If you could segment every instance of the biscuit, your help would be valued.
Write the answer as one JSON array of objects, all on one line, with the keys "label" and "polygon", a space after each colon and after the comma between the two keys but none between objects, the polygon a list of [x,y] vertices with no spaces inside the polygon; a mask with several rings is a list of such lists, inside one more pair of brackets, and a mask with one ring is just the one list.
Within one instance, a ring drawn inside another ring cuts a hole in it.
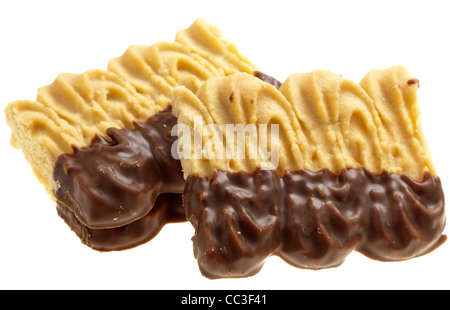
[{"label": "biscuit", "polygon": [[[145,217],[152,209],[160,193],[181,194],[184,183],[179,162],[165,157],[164,146],[153,144],[163,141],[170,146],[172,139],[169,122],[173,116],[167,111],[174,87],[184,86],[193,91],[197,90],[207,78],[221,76],[243,71],[252,74],[257,69],[249,60],[242,56],[234,45],[222,37],[219,29],[199,18],[188,28],[177,33],[175,42],[160,42],[150,46],[130,46],[122,56],[110,60],[107,70],[89,70],[80,74],[62,73],[49,85],[38,89],[36,101],[22,100],[10,103],[5,110],[8,124],[12,128],[11,145],[22,150],[34,173],[58,205],[58,212],[87,245],[103,250],[125,248],[125,243],[101,245],[93,240],[91,231],[121,228]],[[153,160],[163,162],[175,172],[170,177],[179,182],[163,189],[161,184],[167,184],[167,170],[163,172]],[[154,187],[140,188],[141,183],[128,184],[130,177],[152,177]],[[173,210],[179,210],[181,199],[165,199],[160,205],[172,204]],[[153,167],[152,174],[143,175],[142,158],[150,159],[146,162]],[[147,141],[137,150],[131,141],[125,141],[129,137]],[[113,191],[125,187],[129,194],[121,196],[119,192]],[[143,235],[150,236],[154,235],[151,224]],[[149,136],[153,138],[150,142],[146,140]],[[152,117],[159,121],[149,121]],[[146,193],[137,193],[142,189]],[[119,148],[121,153],[115,153]]]},{"label": "biscuit", "polygon": [[[296,267],[316,269],[334,267],[342,264],[348,254],[355,250],[371,258],[385,261],[409,259],[430,252],[447,239],[442,233],[445,225],[444,196],[420,123],[420,111],[416,93],[418,83],[403,66],[396,66],[388,69],[371,71],[357,84],[331,72],[320,70],[304,74],[293,74],[277,89],[246,73],[239,73],[226,77],[211,78],[195,93],[185,88],[178,88],[174,91],[173,110],[178,122],[178,151],[186,182],[183,198],[187,218],[196,230],[193,239],[194,253],[203,276],[213,278],[250,276],[259,272],[268,256],[277,255]],[[235,134],[245,137],[243,144]]]}]

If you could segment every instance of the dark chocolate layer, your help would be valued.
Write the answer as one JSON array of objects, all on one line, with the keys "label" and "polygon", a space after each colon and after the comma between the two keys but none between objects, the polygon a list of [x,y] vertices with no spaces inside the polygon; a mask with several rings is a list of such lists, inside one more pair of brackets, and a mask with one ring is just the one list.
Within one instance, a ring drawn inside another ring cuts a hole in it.
[{"label": "dark chocolate layer", "polygon": [[135,130],[110,128],[106,131],[109,141],[97,135],[87,147],[80,148],[74,147],[74,153],[61,155],[56,162],[54,170],[54,180],[57,185],[55,196],[58,202],[72,212],[81,223],[91,228],[114,228],[129,224],[145,216],[152,208],[159,194],[166,193],[183,193],[185,181],[182,174],[180,161],[173,158],[171,154],[171,146],[177,137],[171,135],[171,129],[177,122],[169,107],[150,118],[144,123],[135,123]]},{"label": "dark chocolate layer", "polygon": [[210,278],[253,276],[261,269],[267,256],[277,255],[296,267],[318,269],[337,266],[341,264],[349,253],[356,250],[371,258],[386,261],[409,259],[429,252],[444,242],[446,237],[441,234],[445,225],[444,196],[439,178],[426,172],[422,181],[418,182],[405,175],[398,175],[385,172],[377,175],[360,168],[345,170],[337,176],[326,169],[315,173],[307,171],[288,172],[281,178],[274,171],[259,169],[252,174],[241,172],[234,173],[217,171],[212,179],[205,177],[191,176],[187,179],[184,198],[186,213],[196,232],[193,238],[194,253],[202,273]]},{"label": "dark chocolate layer", "polygon": [[272,85],[276,88],[279,89],[282,84],[282,83],[275,78],[260,71],[255,71],[254,73],[255,77],[256,77],[263,81]]},{"label": "dark chocolate layer", "polygon": [[114,228],[96,229],[90,228],[81,223],[69,209],[58,203],[57,208],[58,215],[67,223],[80,239],[82,243],[98,251],[104,251],[123,250],[131,248],[144,243],[154,238],[166,224],[186,221],[185,212],[182,206],[182,195],[178,194],[161,194],[158,197],[152,209],[143,217],[129,224],[120,227]]}]

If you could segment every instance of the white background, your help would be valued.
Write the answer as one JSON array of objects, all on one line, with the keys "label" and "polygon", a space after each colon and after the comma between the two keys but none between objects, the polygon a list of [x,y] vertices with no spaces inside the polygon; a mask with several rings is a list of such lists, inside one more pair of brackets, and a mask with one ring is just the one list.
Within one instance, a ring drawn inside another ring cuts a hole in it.
[{"label": "white background", "polygon": [[[35,99],[37,88],[49,84],[62,72],[80,73],[88,69],[106,69],[107,61],[122,54],[130,44],[151,45],[159,41],[173,41],[176,32],[187,27],[198,17],[202,17],[222,30],[224,37],[232,41],[260,70],[283,80],[291,73],[327,69],[358,82],[370,69],[380,69],[400,64],[405,65],[420,81],[419,96],[423,117],[423,125],[445,193],[450,194],[450,158],[449,154],[450,114],[448,90],[450,86],[449,10],[445,1],[286,1],[282,0],[234,1],[127,1],[0,1],[0,106],[3,111],[7,103],[19,99]],[[2,199],[0,205],[0,289],[450,289],[450,242],[445,244],[430,254],[404,262],[384,263],[371,260],[354,251],[339,268],[317,271],[297,269],[275,257],[268,259],[260,273],[253,277],[244,279],[209,280],[201,276],[192,252],[193,229],[189,223],[167,225],[154,240],[132,250],[108,253],[99,253],[84,246],[57,215],[54,204],[32,173],[21,152],[13,149],[9,144],[10,131],[3,115],[0,119],[0,189]]]}]

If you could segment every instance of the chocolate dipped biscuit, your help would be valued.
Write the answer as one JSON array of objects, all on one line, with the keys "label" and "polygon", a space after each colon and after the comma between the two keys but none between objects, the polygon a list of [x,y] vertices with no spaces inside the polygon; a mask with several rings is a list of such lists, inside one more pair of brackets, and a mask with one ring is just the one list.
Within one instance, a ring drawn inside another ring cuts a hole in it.
[{"label": "chocolate dipped biscuit", "polygon": [[170,155],[170,148],[175,138],[171,134],[171,128],[176,121],[169,109],[174,87],[184,86],[195,92],[209,77],[229,75],[238,72],[253,73],[257,68],[240,53],[232,43],[222,38],[220,30],[199,18],[188,28],[177,33],[175,42],[160,42],[150,46],[130,46],[122,56],[110,60],[107,70],[90,70],[81,74],[61,73],[51,85],[39,88],[36,101],[20,100],[9,104],[5,110],[8,124],[12,128],[11,144],[22,151],[38,179],[56,202],[58,213],[76,233],[87,246],[103,251],[129,248],[151,239],[166,223],[185,220],[180,198],[184,187],[180,163]]},{"label": "chocolate dipped biscuit", "polygon": [[210,79],[195,93],[184,88],[175,89],[172,105],[178,122],[178,152],[186,181],[183,199],[187,218],[196,230],[193,239],[194,254],[203,275],[210,278],[245,277],[258,273],[269,256],[276,255],[298,268],[320,269],[339,266],[352,251],[358,251],[370,258],[385,261],[405,260],[425,254],[433,250],[447,239],[442,233],[445,225],[444,193],[420,125],[420,111],[416,93],[418,84],[403,66],[371,71],[357,84],[331,72],[320,70],[304,74],[293,74],[277,89],[246,73]]}]

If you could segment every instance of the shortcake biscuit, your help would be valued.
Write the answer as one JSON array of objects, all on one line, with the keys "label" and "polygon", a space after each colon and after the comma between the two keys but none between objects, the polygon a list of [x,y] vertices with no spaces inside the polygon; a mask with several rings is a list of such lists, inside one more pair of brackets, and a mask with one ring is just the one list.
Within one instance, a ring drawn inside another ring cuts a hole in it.
[{"label": "shortcake biscuit", "polygon": [[278,255],[296,267],[316,269],[339,266],[349,253],[356,250],[374,259],[387,260],[403,260],[427,253],[442,243],[446,238],[442,233],[445,224],[444,195],[420,122],[420,111],[416,92],[419,83],[402,65],[387,69],[370,71],[358,84],[328,71],[321,70],[289,76],[278,89],[246,73],[208,79],[196,93],[181,87],[174,91],[173,110],[178,122],[178,152],[186,181],[183,199],[187,217],[196,230],[193,239],[195,257],[203,274],[211,278],[251,276],[258,272],[269,255]]}]

